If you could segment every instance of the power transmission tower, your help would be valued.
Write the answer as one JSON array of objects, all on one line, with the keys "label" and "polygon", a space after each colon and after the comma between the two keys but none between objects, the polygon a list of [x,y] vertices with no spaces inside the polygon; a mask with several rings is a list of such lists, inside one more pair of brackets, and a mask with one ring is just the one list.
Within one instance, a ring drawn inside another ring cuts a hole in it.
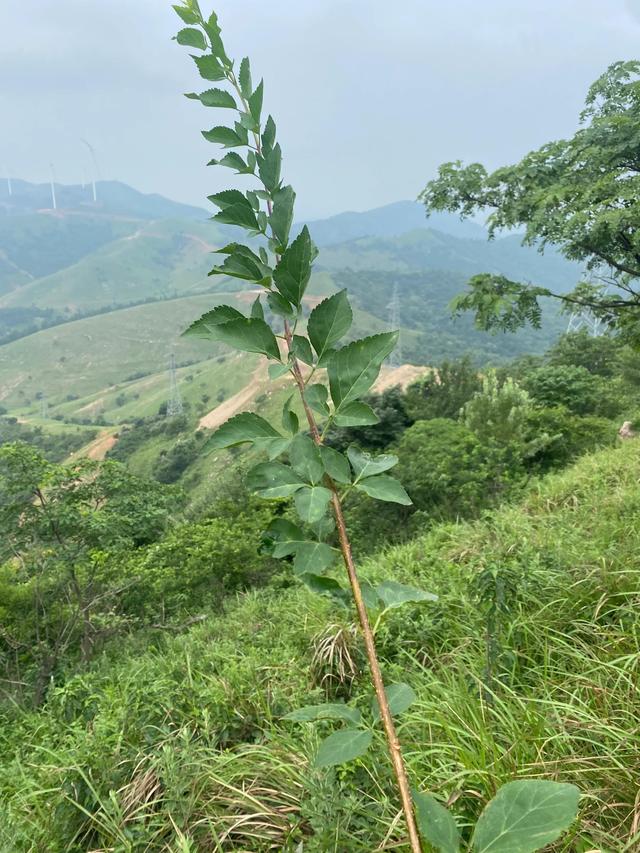
[{"label": "power transmission tower", "polygon": [[400,307],[399,287],[396,281],[394,285],[392,298],[387,307],[389,311],[389,329],[392,331],[398,331],[399,335],[396,347],[391,353],[388,359],[388,365],[392,367],[399,367],[403,362],[402,353]]},{"label": "power transmission tower", "polygon": [[[575,333],[584,330],[592,337],[598,337],[604,335],[607,330],[607,323],[600,317],[596,316],[590,308],[583,307],[571,313],[567,327],[566,334]],[[607,286],[602,292],[602,296],[606,296],[610,290],[610,286]]]},{"label": "power transmission tower", "polygon": [[172,352],[170,359],[170,387],[169,396],[166,413],[167,417],[180,416],[183,412],[183,405],[177,381],[175,356]]}]

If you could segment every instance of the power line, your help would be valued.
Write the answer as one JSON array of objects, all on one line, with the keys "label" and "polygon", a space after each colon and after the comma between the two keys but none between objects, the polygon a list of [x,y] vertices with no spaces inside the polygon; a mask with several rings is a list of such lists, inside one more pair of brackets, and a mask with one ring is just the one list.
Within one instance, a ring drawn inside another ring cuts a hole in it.
[{"label": "power line", "polygon": [[169,370],[170,378],[170,387],[169,396],[166,413],[167,417],[180,416],[183,412],[183,404],[177,381],[175,356],[172,352],[170,359],[170,366]]}]

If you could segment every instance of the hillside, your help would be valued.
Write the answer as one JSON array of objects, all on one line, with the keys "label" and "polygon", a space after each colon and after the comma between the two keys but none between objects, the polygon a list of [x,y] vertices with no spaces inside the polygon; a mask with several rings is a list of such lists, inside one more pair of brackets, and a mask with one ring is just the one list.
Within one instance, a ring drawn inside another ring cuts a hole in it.
[{"label": "hillside", "polygon": [[[351,638],[351,614],[290,580],[228,602],[223,615],[210,609],[214,590],[199,598],[200,625],[179,632],[148,630],[110,647],[89,669],[52,690],[46,707],[36,712],[5,705],[0,747],[9,758],[0,769],[0,849],[64,851],[71,838],[90,849],[111,849],[134,831],[140,850],[165,849],[293,850],[302,840],[308,853],[365,853],[396,841],[394,801],[379,731],[367,756],[337,773],[312,768],[318,740],[337,728],[334,722],[295,724],[282,719],[292,709],[333,699],[368,713],[369,693],[357,643]],[[630,441],[618,449],[587,456],[569,470],[534,487],[522,505],[500,509],[481,522],[441,527],[405,546],[390,549],[362,565],[362,575],[375,582],[390,578],[436,593],[439,602],[408,605],[388,615],[378,638],[385,679],[408,682],[418,697],[401,719],[401,733],[413,784],[436,795],[458,817],[463,833],[499,784],[514,778],[543,776],[576,783],[582,792],[580,816],[565,850],[629,850],[634,830],[640,701],[637,685],[637,555],[639,550],[640,446]],[[472,593],[474,579],[487,564],[497,565],[518,584],[518,602],[502,641],[506,665],[491,702],[484,699],[481,686],[485,677],[485,619]],[[338,659],[317,658],[322,639],[340,633],[343,651]]]}]

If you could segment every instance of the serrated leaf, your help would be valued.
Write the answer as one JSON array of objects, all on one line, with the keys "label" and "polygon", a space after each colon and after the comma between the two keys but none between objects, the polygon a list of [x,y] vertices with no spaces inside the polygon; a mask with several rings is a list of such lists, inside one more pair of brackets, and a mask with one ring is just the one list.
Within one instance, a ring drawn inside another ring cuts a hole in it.
[{"label": "serrated leaf", "polygon": [[294,316],[294,311],[289,302],[276,291],[273,291],[268,294],[267,301],[269,306],[274,313],[280,316],[291,318]]},{"label": "serrated leaf", "polygon": [[249,204],[233,204],[219,211],[213,218],[215,220],[224,224],[233,225],[252,230],[259,230],[258,220],[255,213]]},{"label": "serrated leaf", "polygon": [[244,129],[254,132],[259,130],[259,125],[252,115],[248,113],[241,113],[239,118],[240,124]]},{"label": "serrated leaf", "polygon": [[348,707],[346,704],[336,703],[322,703],[324,704],[305,706],[288,713],[282,719],[294,722],[313,722],[326,719],[347,721],[355,724],[359,724],[361,720],[361,714],[358,709]]},{"label": "serrated leaf", "polygon": [[324,487],[320,486],[306,486],[296,492],[295,501],[296,510],[303,521],[310,524],[320,520],[325,514],[332,495],[331,491]]},{"label": "serrated leaf", "polygon": [[250,490],[265,498],[280,498],[289,497],[305,485],[295,473],[291,467],[277,462],[268,462],[259,464],[250,470],[247,476],[247,485]]},{"label": "serrated leaf", "polygon": [[327,402],[328,398],[328,390],[325,385],[318,384],[314,384],[307,387],[304,392],[304,397],[309,406],[315,411],[327,416],[331,413]]},{"label": "serrated leaf", "polygon": [[312,366],[314,362],[313,354],[309,342],[307,338],[299,335],[293,335],[291,351],[293,355],[300,361],[308,365]]},{"label": "serrated leaf", "polygon": [[274,558],[278,559],[295,554],[298,547],[301,543],[306,541],[305,535],[302,529],[287,519],[279,518],[271,522],[268,528],[263,532],[263,541],[270,543],[271,553]]},{"label": "serrated leaf", "polygon": [[336,408],[348,403],[367,392],[378,376],[382,363],[393,349],[397,340],[397,331],[375,335],[356,341],[335,352],[328,364],[328,372],[331,394]]},{"label": "serrated leaf", "polygon": [[282,437],[283,438],[276,438],[256,440],[255,444],[256,449],[260,449],[265,451],[270,461],[274,460],[287,450],[291,439]]},{"label": "serrated leaf", "polygon": [[319,749],[314,763],[317,768],[339,765],[359,757],[367,751],[371,743],[373,735],[371,731],[356,729],[345,729],[334,733],[320,743]]},{"label": "serrated leaf", "polygon": [[210,130],[201,132],[204,138],[211,143],[218,144],[226,148],[239,147],[245,144],[241,138],[234,129],[224,126],[216,126]]},{"label": "serrated leaf", "polygon": [[299,575],[300,580],[312,591],[321,595],[327,595],[342,605],[347,606],[351,599],[350,593],[342,587],[336,579],[307,572]]},{"label": "serrated leaf", "polygon": [[270,192],[274,192],[280,184],[282,155],[280,145],[276,144],[272,149],[268,149],[264,155],[258,159],[258,170],[260,178],[264,185]]},{"label": "serrated leaf", "polygon": [[305,482],[315,484],[320,482],[324,474],[324,468],[320,454],[320,449],[310,437],[303,434],[298,434],[292,442],[289,453],[289,459],[292,467]]},{"label": "serrated leaf", "polygon": [[259,319],[264,319],[264,312],[259,295],[255,300],[252,305],[251,312],[251,317]]},{"label": "serrated leaf", "polygon": [[308,229],[305,225],[299,235],[284,252],[273,272],[273,278],[275,285],[282,296],[295,306],[299,307],[310,278],[312,261],[314,256],[314,249]]},{"label": "serrated leaf", "polygon": [[440,853],[459,853],[461,837],[458,827],[454,818],[445,807],[430,795],[413,790],[412,794],[415,807],[416,820],[421,837]]},{"label": "serrated leaf", "polygon": [[[263,262],[249,250],[236,252],[226,257],[222,265],[214,267],[208,275],[226,275],[243,280],[254,281],[260,283],[266,282],[270,279],[271,271]],[[260,318],[263,319],[263,314],[259,314]]]},{"label": "serrated leaf", "polygon": [[398,462],[398,457],[391,454],[382,454],[374,457],[367,452],[361,450],[352,444],[347,450],[347,455],[352,466],[357,480],[383,473],[395,466]]},{"label": "serrated leaf", "polygon": [[358,481],[355,485],[356,489],[366,494],[370,497],[374,499],[386,502],[391,502],[407,506],[411,506],[413,502],[399,481],[385,474],[381,474]]},{"label": "serrated leaf", "polygon": [[271,380],[276,380],[284,375],[289,372],[289,367],[285,364],[273,364],[268,366],[268,375]]},{"label": "serrated leaf", "polygon": [[288,185],[281,188],[274,193],[273,204],[273,210],[269,218],[271,228],[276,239],[282,247],[286,246],[289,238],[289,234],[293,219],[293,212],[296,195],[292,187]]},{"label": "serrated leaf", "polygon": [[210,54],[206,54],[202,56],[192,56],[195,62],[201,77],[207,80],[216,82],[225,79],[225,71],[219,60],[214,56]]},{"label": "serrated leaf", "polygon": [[234,127],[235,131],[241,141],[243,146],[248,146],[248,131],[246,127],[239,121],[234,121]]},{"label": "serrated leaf", "polygon": [[349,463],[347,459],[343,454],[328,446],[321,446],[320,451],[322,463],[327,474],[335,481],[343,484],[347,484],[351,483],[351,471]]},{"label": "serrated leaf", "polygon": [[367,426],[379,423],[379,418],[370,406],[360,401],[355,401],[341,407],[334,420],[336,426],[341,427]]},{"label": "serrated leaf", "polygon": [[283,428],[295,436],[298,432],[299,426],[299,419],[296,413],[291,408],[291,403],[293,398],[292,394],[285,402],[283,406],[282,419]]},{"label": "serrated leaf", "polygon": [[346,290],[342,290],[319,303],[310,314],[307,330],[311,342],[320,360],[348,332],[351,326],[353,317]]},{"label": "serrated leaf", "polygon": [[216,13],[212,12],[204,25],[204,27],[210,40],[213,53],[219,58],[229,67],[232,65],[226,55],[221,37],[221,32]]},{"label": "serrated leaf", "polygon": [[336,552],[329,545],[319,542],[306,541],[298,544],[296,549],[294,561],[294,569],[295,573],[300,575],[309,573],[320,574],[330,567],[335,560]]},{"label": "serrated leaf", "polygon": [[276,126],[273,117],[269,115],[265,124],[264,130],[261,138],[263,153],[265,153],[274,146],[276,137]]},{"label": "serrated leaf", "polygon": [[230,93],[221,89],[214,88],[202,92],[198,97],[202,104],[208,107],[237,109],[236,101]]},{"label": "serrated leaf", "polygon": [[259,127],[263,102],[263,97],[264,85],[262,79],[261,81],[254,91],[248,99],[248,104],[251,115],[258,126]]},{"label": "serrated leaf", "polygon": [[383,603],[386,608],[393,608],[401,606],[406,603],[426,601],[438,601],[438,596],[392,580],[386,580],[375,587],[376,594]]},{"label": "serrated leaf", "polygon": [[250,62],[248,57],[244,57],[241,61],[238,78],[239,85],[243,96],[247,99],[251,96],[252,90],[252,84],[250,68]]},{"label": "serrated leaf", "polygon": [[[400,714],[407,710],[417,697],[414,690],[410,686],[405,683],[395,683],[384,687],[391,714],[396,715]],[[379,704],[377,698],[374,696],[371,703],[372,715],[375,723],[380,719]]]},{"label": "serrated leaf", "polygon": [[244,319],[244,315],[232,306],[224,305],[220,305],[203,315],[197,320],[192,323],[182,334],[184,336],[190,336],[210,339],[217,326],[238,319]]},{"label": "serrated leaf", "polygon": [[207,43],[204,35],[200,30],[193,28],[184,28],[178,32],[175,38],[178,44],[193,47],[203,51],[207,49]]},{"label": "serrated leaf", "polygon": [[[235,189],[229,189],[208,196],[207,199],[220,209],[225,209],[233,205],[243,205],[250,208],[251,207],[247,199],[243,193]],[[230,254],[237,251],[241,248],[245,248],[242,244],[236,243],[231,243],[215,252],[220,253]]]},{"label": "serrated leaf", "polygon": [[212,451],[262,439],[283,438],[265,419],[254,413],[243,412],[226,421],[208,440],[204,449],[208,451]]},{"label": "serrated leaf", "polygon": [[174,5],[173,4],[173,8],[185,24],[194,24],[199,22],[199,16],[195,11],[184,6]]},{"label": "serrated leaf", "polygon": [[220,160],[213,159],[206,165],[218,165],[234,169],[236,170],[238,174],[252,174],[253,170],[242,158],[237,152],[230,151]]},{"label": "serrated leaf", "polygon": [[540,850],[555,841],[570,827],[577,814],[580,792],[574,785],[544,780],[519,780],[508,783],[500,788],[497,794],[485,808],[477,822],[473,837],[472,846],[474,853],[530,853]]}]

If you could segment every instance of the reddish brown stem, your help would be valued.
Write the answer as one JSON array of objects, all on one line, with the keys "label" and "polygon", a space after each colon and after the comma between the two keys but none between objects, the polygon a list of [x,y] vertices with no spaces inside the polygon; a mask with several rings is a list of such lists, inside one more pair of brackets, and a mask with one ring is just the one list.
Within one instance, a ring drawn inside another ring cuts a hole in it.
[{"label": "reddish brown stem", "polygon": [[[414,815],[412,796],[400,745],[384,688],[384,684],[375,646],[375,642],[363,597],[346,528],[341,501],[335,484],[327,474],[326,483],[332,494],[331,501],[337,528],[341,551],[348,576],[365,645],[366,652],[392,763],[397,782],[411,846],[412,853],[421,853],[421,846]],[[323,443],[314,415],[304,397],[305,384],[298,361],[294,357],[292,363],[292,371],[303,405],[312,438],[317,446]],[[285,337],[290,350],[292,339],[292,335],[288,322],[285,320]]]}]

